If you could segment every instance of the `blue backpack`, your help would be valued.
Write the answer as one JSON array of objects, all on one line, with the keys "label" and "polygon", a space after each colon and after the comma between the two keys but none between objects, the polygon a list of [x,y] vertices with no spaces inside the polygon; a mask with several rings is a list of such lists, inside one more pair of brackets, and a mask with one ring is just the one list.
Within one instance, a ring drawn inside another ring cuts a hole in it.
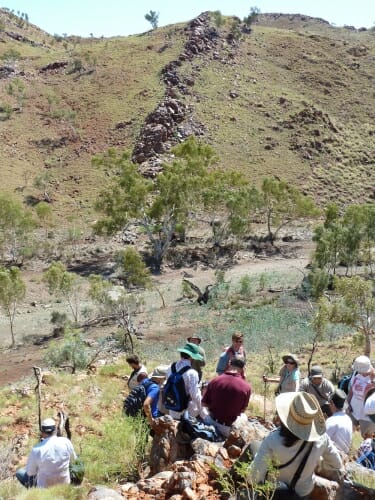
[{"label": "blue backpack", "polygon": [[351,374],[345,375],[338,381],[338,388],[342,390],[348,395],[350,387],[350,382],[354,374],[352,372]]},{"label": "blue backpack", "polygon": [[190,397],[187,395],[184,381],[182,375],[192,367],[190,366],[185,366],[180,370],[176,372],[176,363],[171,364],[171,373],[167,380],[165,385],[163,389],[163,394],[162,398],[163,404],[166,409],[175,411],[180,412],[187,408]]}]

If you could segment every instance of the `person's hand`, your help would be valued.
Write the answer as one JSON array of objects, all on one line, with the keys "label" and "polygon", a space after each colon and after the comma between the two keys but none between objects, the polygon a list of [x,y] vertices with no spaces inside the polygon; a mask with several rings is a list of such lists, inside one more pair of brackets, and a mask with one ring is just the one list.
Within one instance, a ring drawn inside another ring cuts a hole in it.
[{"label": "person's hand", "polygon": [[264,382],[268,382],[268,377],[265,375],[262,376]]}]

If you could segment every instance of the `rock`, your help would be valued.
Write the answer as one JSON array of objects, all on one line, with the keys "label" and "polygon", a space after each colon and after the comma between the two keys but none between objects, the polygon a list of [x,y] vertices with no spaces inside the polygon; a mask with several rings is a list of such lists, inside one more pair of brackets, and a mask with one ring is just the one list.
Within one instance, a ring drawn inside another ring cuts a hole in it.
[{"label": "rock", "polygon": [[91,488],[88,494],[87,499],[90,500],[123,500],[124,497],[121,494],[114,490],[103,486],[98,485]]},{"label": "rock", "polygon": [[201,438],[197,438],[191,442],[191,445],[193,449],[196,454],[201,455],[212,457],[216,456],[221,446],[221,444],[215,443],[210,442]]}]

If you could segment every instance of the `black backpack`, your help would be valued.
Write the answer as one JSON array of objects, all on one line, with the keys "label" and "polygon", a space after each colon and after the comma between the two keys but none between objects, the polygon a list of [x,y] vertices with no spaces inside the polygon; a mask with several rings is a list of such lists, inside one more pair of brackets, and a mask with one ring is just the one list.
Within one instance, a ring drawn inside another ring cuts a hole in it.
[{"label": "black backpack", "polygon": [[350,382],[354,374],[355,373],[350,373],[352,374],[344,375],[338,382],[338,388],[342,390],[348,395]]},{"label": "black backpack", "polygon": [[143,404],[147,396],[146,392],[147,388],[153,383],[151,380],[140,384],[133,389],[131,391],[124,401],[123,406],[123,411],[124,415],[134,417],[138,414],[143,412]]},{"label": "black backpack", "polygon": [[171,373],[167,380],[165,385],[163,389],[163,396],[162,400],[164,405],[166,409],[171,410],[178,412],[185,410],[187,408],[190,397],[187,395],[184,381],[182,375],[192,367],[190,366],[185,366],[180,370],[176,372],[176,363],[171,364]]}]

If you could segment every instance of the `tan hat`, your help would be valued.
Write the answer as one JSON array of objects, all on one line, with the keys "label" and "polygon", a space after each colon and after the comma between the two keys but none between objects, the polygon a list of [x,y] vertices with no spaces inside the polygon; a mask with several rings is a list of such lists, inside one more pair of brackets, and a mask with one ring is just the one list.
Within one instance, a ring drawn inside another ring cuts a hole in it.
[{"label": "tan hat", "polygon": [[191,336],[187,338],[187,340],[190,344],[191,343],[191,339],[198,341],[198,345],[199,344],[202,342],[202,338],[200,336],[196,335],[191,335]]},{"label": "tan hat", "polygon": [[150,376],[150,378],[159,379],[165,378],[169,367],[169,365],[159,365],[153,370]]},{"label": "tan hat", "polygon": [[297,357],[297,356],[294,355],[289,353],[283,356],[282,357],[283,362],[286,363],[287,363],[287,361],[291,359],[292,360],[296,363],[296,367],[297,366],[299,365],[299,361]]},{"label": "tan hat", "polygon": [[287,392],[277,396],[275,400],[277,412],[283,424],[297,437],[305,441],[316,441],[326,432],[325,420],[321,409],[315,396],[305,392]]}]

